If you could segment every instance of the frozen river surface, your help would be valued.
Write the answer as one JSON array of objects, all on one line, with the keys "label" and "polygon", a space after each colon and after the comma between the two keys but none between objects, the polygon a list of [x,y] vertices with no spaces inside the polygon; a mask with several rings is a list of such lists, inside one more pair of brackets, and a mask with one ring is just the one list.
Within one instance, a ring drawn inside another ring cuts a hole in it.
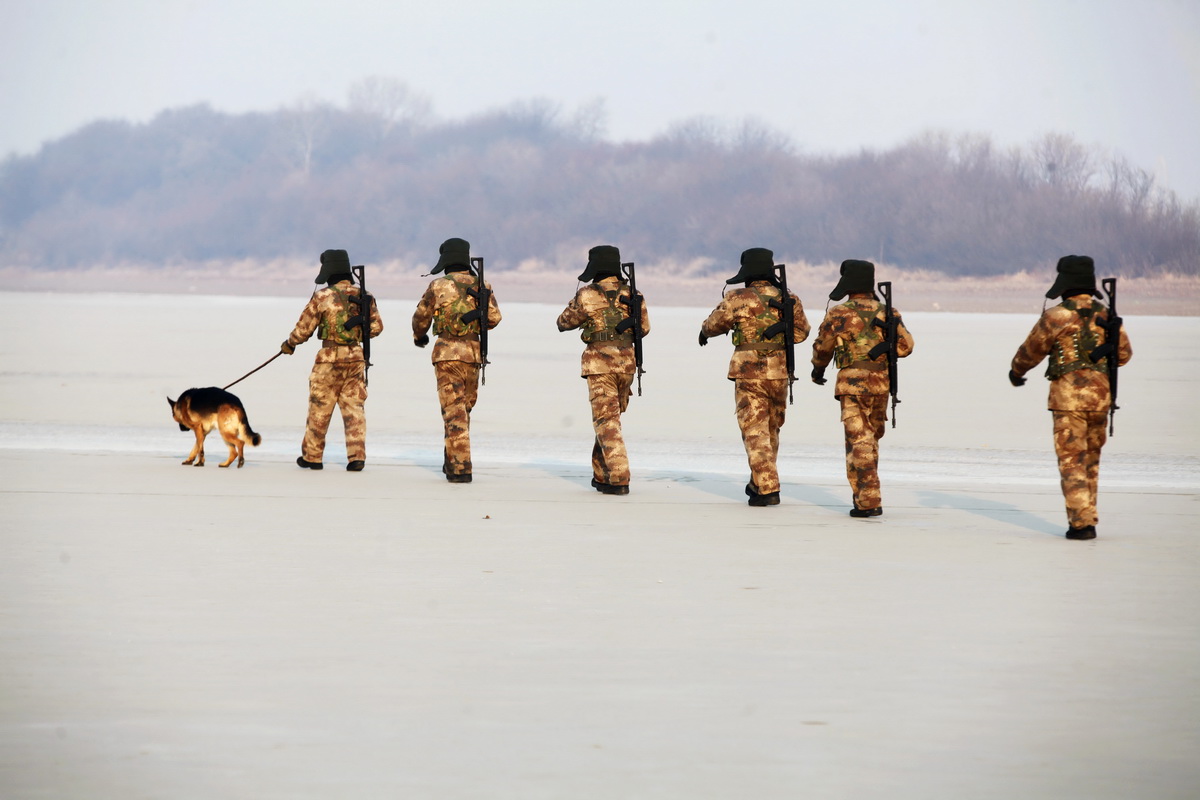
[{"label": "frozen river surface", "polygon": [[386,330],[376,342],[370,392],[367,471],[347,474],[336,421],[321,474],[296,469],[313,343],[235,386],[264,442],[238,471],[215,469],[216,434],[206,469],[179,467],[192,441],[171,422],[165,399],[191,386],[225,385],[276,353],[304,299],[1,293],[0,312],[24,322],[0,346],[0,797],[386,798],[943,798],[1191,798],[1200,794],[1200,545],[1200,429],[1197,422],[1198,318],[1128,318],[1135,359],[1122,373],[1120,413],[1102,465],[1100,539],[1068,543],[1041,379],[1015,390],[1005,380],[1010,358],[1036,317],[1011,315],[907,314],[918,348],[903,364],[899,423],[881,443],[885,517],[851,521],[837,410],[830,388],[798,381],[782,437],[780,507],[749,509],[724,339],[697,348],[694,335],[708,309],[652,308],[643,397],[634,397],[624,423],[635,479],[628,498],[602,497],[588,488],[591,435],[577,336],[555,332],[556,306],[506,303],[474,424],[475,483],[449,486],[441,477],[440,419],[427,352],[410,345],[411,300],[380,299]]}]

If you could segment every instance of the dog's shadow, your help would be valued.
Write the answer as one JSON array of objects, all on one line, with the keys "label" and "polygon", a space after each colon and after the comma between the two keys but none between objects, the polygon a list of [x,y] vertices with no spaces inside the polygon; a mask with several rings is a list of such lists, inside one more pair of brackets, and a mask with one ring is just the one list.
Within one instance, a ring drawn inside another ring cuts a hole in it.
[{"label": "dog's shadow", "polygon": [[1061,538],[1064,534],[1061,528],[1035,514],[1011,504],[968,495],[953,494],[936,491],[917,491],[918,500],[921,505],[930,509],[947,508],[963,511],[995,521],[1017,526],[1034,532],[1057,536]]}]

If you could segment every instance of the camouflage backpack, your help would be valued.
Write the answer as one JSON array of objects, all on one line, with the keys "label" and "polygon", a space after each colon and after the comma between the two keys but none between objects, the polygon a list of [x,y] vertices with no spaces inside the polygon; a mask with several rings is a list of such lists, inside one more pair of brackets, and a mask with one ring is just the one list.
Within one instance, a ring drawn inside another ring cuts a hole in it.
[{"label": "camouflage backpack", "polygon": [[870,305],[851,300],[844,304],[858,316],[862,323],[861,329],[849,340],[839,335],[834,350],[835,365],[840,369],[845,368],[855,363],[870,360],[868,354],[883,338],[881,329],[873,323],[878,317],[879,309],[878,304]]},{"label": "camouflage backpack", "polygon": [[464,336],[470,334],[477,334],[481,331],[477,320],[466,324],[462,320],[463,315],[476,309],[476,301],[469,293],[469,286],[451,278],[447,278],[457,291],[457,297],[449,302],[438,307],[434,312],[434,317],[432,325],[433,331],[436,335]]},{"label": "camouflage backpack", "polygon": [[590,315],[582,324],[581,340],[586,343],[605,342],[614,342],[620,344],[629,344],[633,342],[632,329],[618,334],[616,329],[628,316],[627,312],[619,306],[620,290],[605,290],[595,283],[591,287],[604,295],[607,300],[608,306],[600,311],[599,315]]},{"label": "camouflage backpack", "polygon": [[1106,310],[1105,306],[1094,299],[1085,307],[1081,308],[1072,300],[1067,300],[1062,303],[1062,307],[1075,312],[1080,318],[1080,327],[1071,336],[1059,337],[1051,348],[1046,376],[1050,381],[1079,369],[1089,369],[1100,372],[1107,371],[1107,365],[1103,360],[1099,363],[1093,362],[1089,354],[1102,343],[1099,315]]},{"label": "camouflage backpack", "polygon": [[331,321],[328,315],[322,315],[317,334],[322,341],[334,341],[341,345],[351,345],[358,344],[361,340],[361,329],[357,327],[351,330],[345,329],[345,324],[350,316],[350,298],[346,292],[336,287],[332,287],[337,299],[335,304],[336,308]]},{"label": "camouflage backpack", "polygon": [[761,304],[763,311],[755,316],[753,324],[746,326],[740,324],[732,331],[732,341],[735,346],[765,342],[778,343],[782,347],[785,343],[783,331],[768,340],[764,338],[765,331],[773,325],[780,321],[781,315],[778,309],[770,305],[772,300],[778,302],[780,298],[775,296],[767,295],[752,286],[750,288],[757,296]]}]

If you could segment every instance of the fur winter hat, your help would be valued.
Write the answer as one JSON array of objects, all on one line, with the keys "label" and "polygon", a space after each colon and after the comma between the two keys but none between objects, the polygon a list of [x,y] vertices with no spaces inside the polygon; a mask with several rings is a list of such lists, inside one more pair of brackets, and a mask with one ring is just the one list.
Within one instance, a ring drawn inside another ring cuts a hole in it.
[{"label": "fur winter hat", "polygon": [[743,283],[755,280],[773,280],[775,273],[775,268],[773,251],[765,248],[757,247],[745,250],[741,255],[739,272],[731,278],[727,280],[725,284]]},{"label": "fur winter hat", "polygon": [[875,265],[869,261],[850,259],[842,262],[840,269],[840,279],[838,283],[829,295],[829,300],[839,300],[850,294],[861,293],[869,293],[873,295],[875,288],[874,277]]},{"label": "fur winter hat", "polygon": [[582,282],[592,282],[602,277],[612,275],[620,276],[621,262],[619,250],[616,246],[608,245],[601,245],[589,249],[589,261],[583,273],[578,276],[578,280]]},{"label": "fur winter hat", "polygon": [[1056,279],[1050,290],[1046,294],[1046,298],[1051,299],[1082,294],[1091,294],[1097,296],[1101,296],[1096,287],[1094,261],[1090,256],[1069,255],[1060,258],[1057,264],[1057,274]]},{"label": "fur winter hat", "polygon": [[321,268],[315,282],[319,284],[327,284],[350,278],[352,274],[350,262],[347,251],[339,249],[331,249],[323,252],[320,257]]}]

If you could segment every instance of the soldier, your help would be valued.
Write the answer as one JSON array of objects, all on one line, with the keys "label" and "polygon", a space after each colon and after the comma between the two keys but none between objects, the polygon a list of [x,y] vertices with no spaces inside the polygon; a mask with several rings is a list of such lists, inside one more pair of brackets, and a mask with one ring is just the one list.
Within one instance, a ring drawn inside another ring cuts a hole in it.
[{"label": "soldier", "polygon": [[[556,320],[559,332],[582,328],[581,338],[587,345],[581,357],[581,376],[587,380],[595,435],[592,457],[593,478],[591,484],[600,493],[615,495],[629,494],[630,470],[622,434],[620,415],[627,409],[636,370],[632,324],[624,324],[629,317],[630,288],[621,276],[621,262],[618,248],[609,244],[591,248],[587,267],[577,280],[590,283],[579,290]],[[647,335],[650,327],[646,305],[641,302],[640,334]]]},{"label": "soldier", "polygon": [[[363,406],[367,396],[365,376],[366,366],[361,346],[363,313],[359,287],[353,285],[350,261],[346,250],[327,250],[320,255],[321,268],[315,283],[327,283],[326,288],[315,291],[290,335],[281,346],[282,353],[290,355],[316,332],[322,343],[310,375],[309,408],[301,455],[296,462],[301,468],[321,470],[326,436],[335,404],[342,410],[349,471],[361,471],[365,465],[365,444],[366,422]],[[367,295],[369,309],[369,337],[375,338],[384,329],[378,310],[371,296]]]},{"label": "soldier", "polygon": [[[698,343],[705,347],[709,338],[731,332],[734,348],[726,377],[734,383],[736,414],[748,460],[751,478],[745,489],[750,506],[779,505],[780,482],[777,467],[780,428],[784,424],[789,382],[786,354],[786,333],[782,325],[782,291],[776,274],[772,250],[752,247],[741,254],[740,271],[725,284],[744,283],[744,287],[725,293],[721,302],[702,324]],[[802,342],[808,337],[810,326],[799,298],[789,291],[792,302],[792,342]],[[774,325],[778,332],[768,332]]]},{"label": "soldier", "polygon": [[[477,401],[480,369],[482,362],[480,343],[480,312],[478,308],[478,278],[470,267],[469,243],[461,238],[449,238],[439,248],[440,258],[430,274],[445,272],[444,276],[433,280],[422,297],[412,318],[414,345],[424,348],[429,342],[428,330],[431,326],[438,339],[431,354],[444,427],[444,458],[442,470],[450,483],[471,483],[473,469],[470,445],[470,415]],[[484,285],[489,295],[487,307],[487,330],[495,328],[501,320],[501,313],[490,285]]]},{"label": "soldier", "polygon": [[[878,516],[883,513],[878,472],[878,440],[884,435],[890,386],[886,348],[878,346],[884,342],[885,308],[875,295],[874,264],[868,261],[846,260],[841,265],[839,282],[829,296],[829,300],[839,300],[849,295],[849,300],[827,310],[813,346],[811,379],[818,385],[825,385],[824,373],[832,358],[838,370],[834,396],[841,403],[841,418],[844,426],[847,476],[854,497],[850,517],[862,518]],[[910,355],[914,345],[913,338],[900,319],[897,329],[896,355],[901,358]],[[895,316],[900,317],[899,310],[893,309]]]},{"label": "soldier", "polygon": [[[1046,377],[1050,380],[1048,407],[1052,412],[1054,440],[1069,526],[1066,539],[1087,540],[1096,538],[1098,473],[1101,450],[1106,441],[1105,423],[1112,399],[1105,358],[1094,351],[1101,347],[1111,347],[1104,330],[1110,310],[1098,300],[1092,257],[1069,255],[1058,260],[1056,281],[1046,295],[1047,300],[1062,297],[1064,302],[1044,311],[1012,361],[1009,378],[1014,387],[1026,384],[1025,374],[1049,355]],[[1117,363],[1124,366],[1133,354],[1125,329],[1120,325],[1117,346]]]}]

